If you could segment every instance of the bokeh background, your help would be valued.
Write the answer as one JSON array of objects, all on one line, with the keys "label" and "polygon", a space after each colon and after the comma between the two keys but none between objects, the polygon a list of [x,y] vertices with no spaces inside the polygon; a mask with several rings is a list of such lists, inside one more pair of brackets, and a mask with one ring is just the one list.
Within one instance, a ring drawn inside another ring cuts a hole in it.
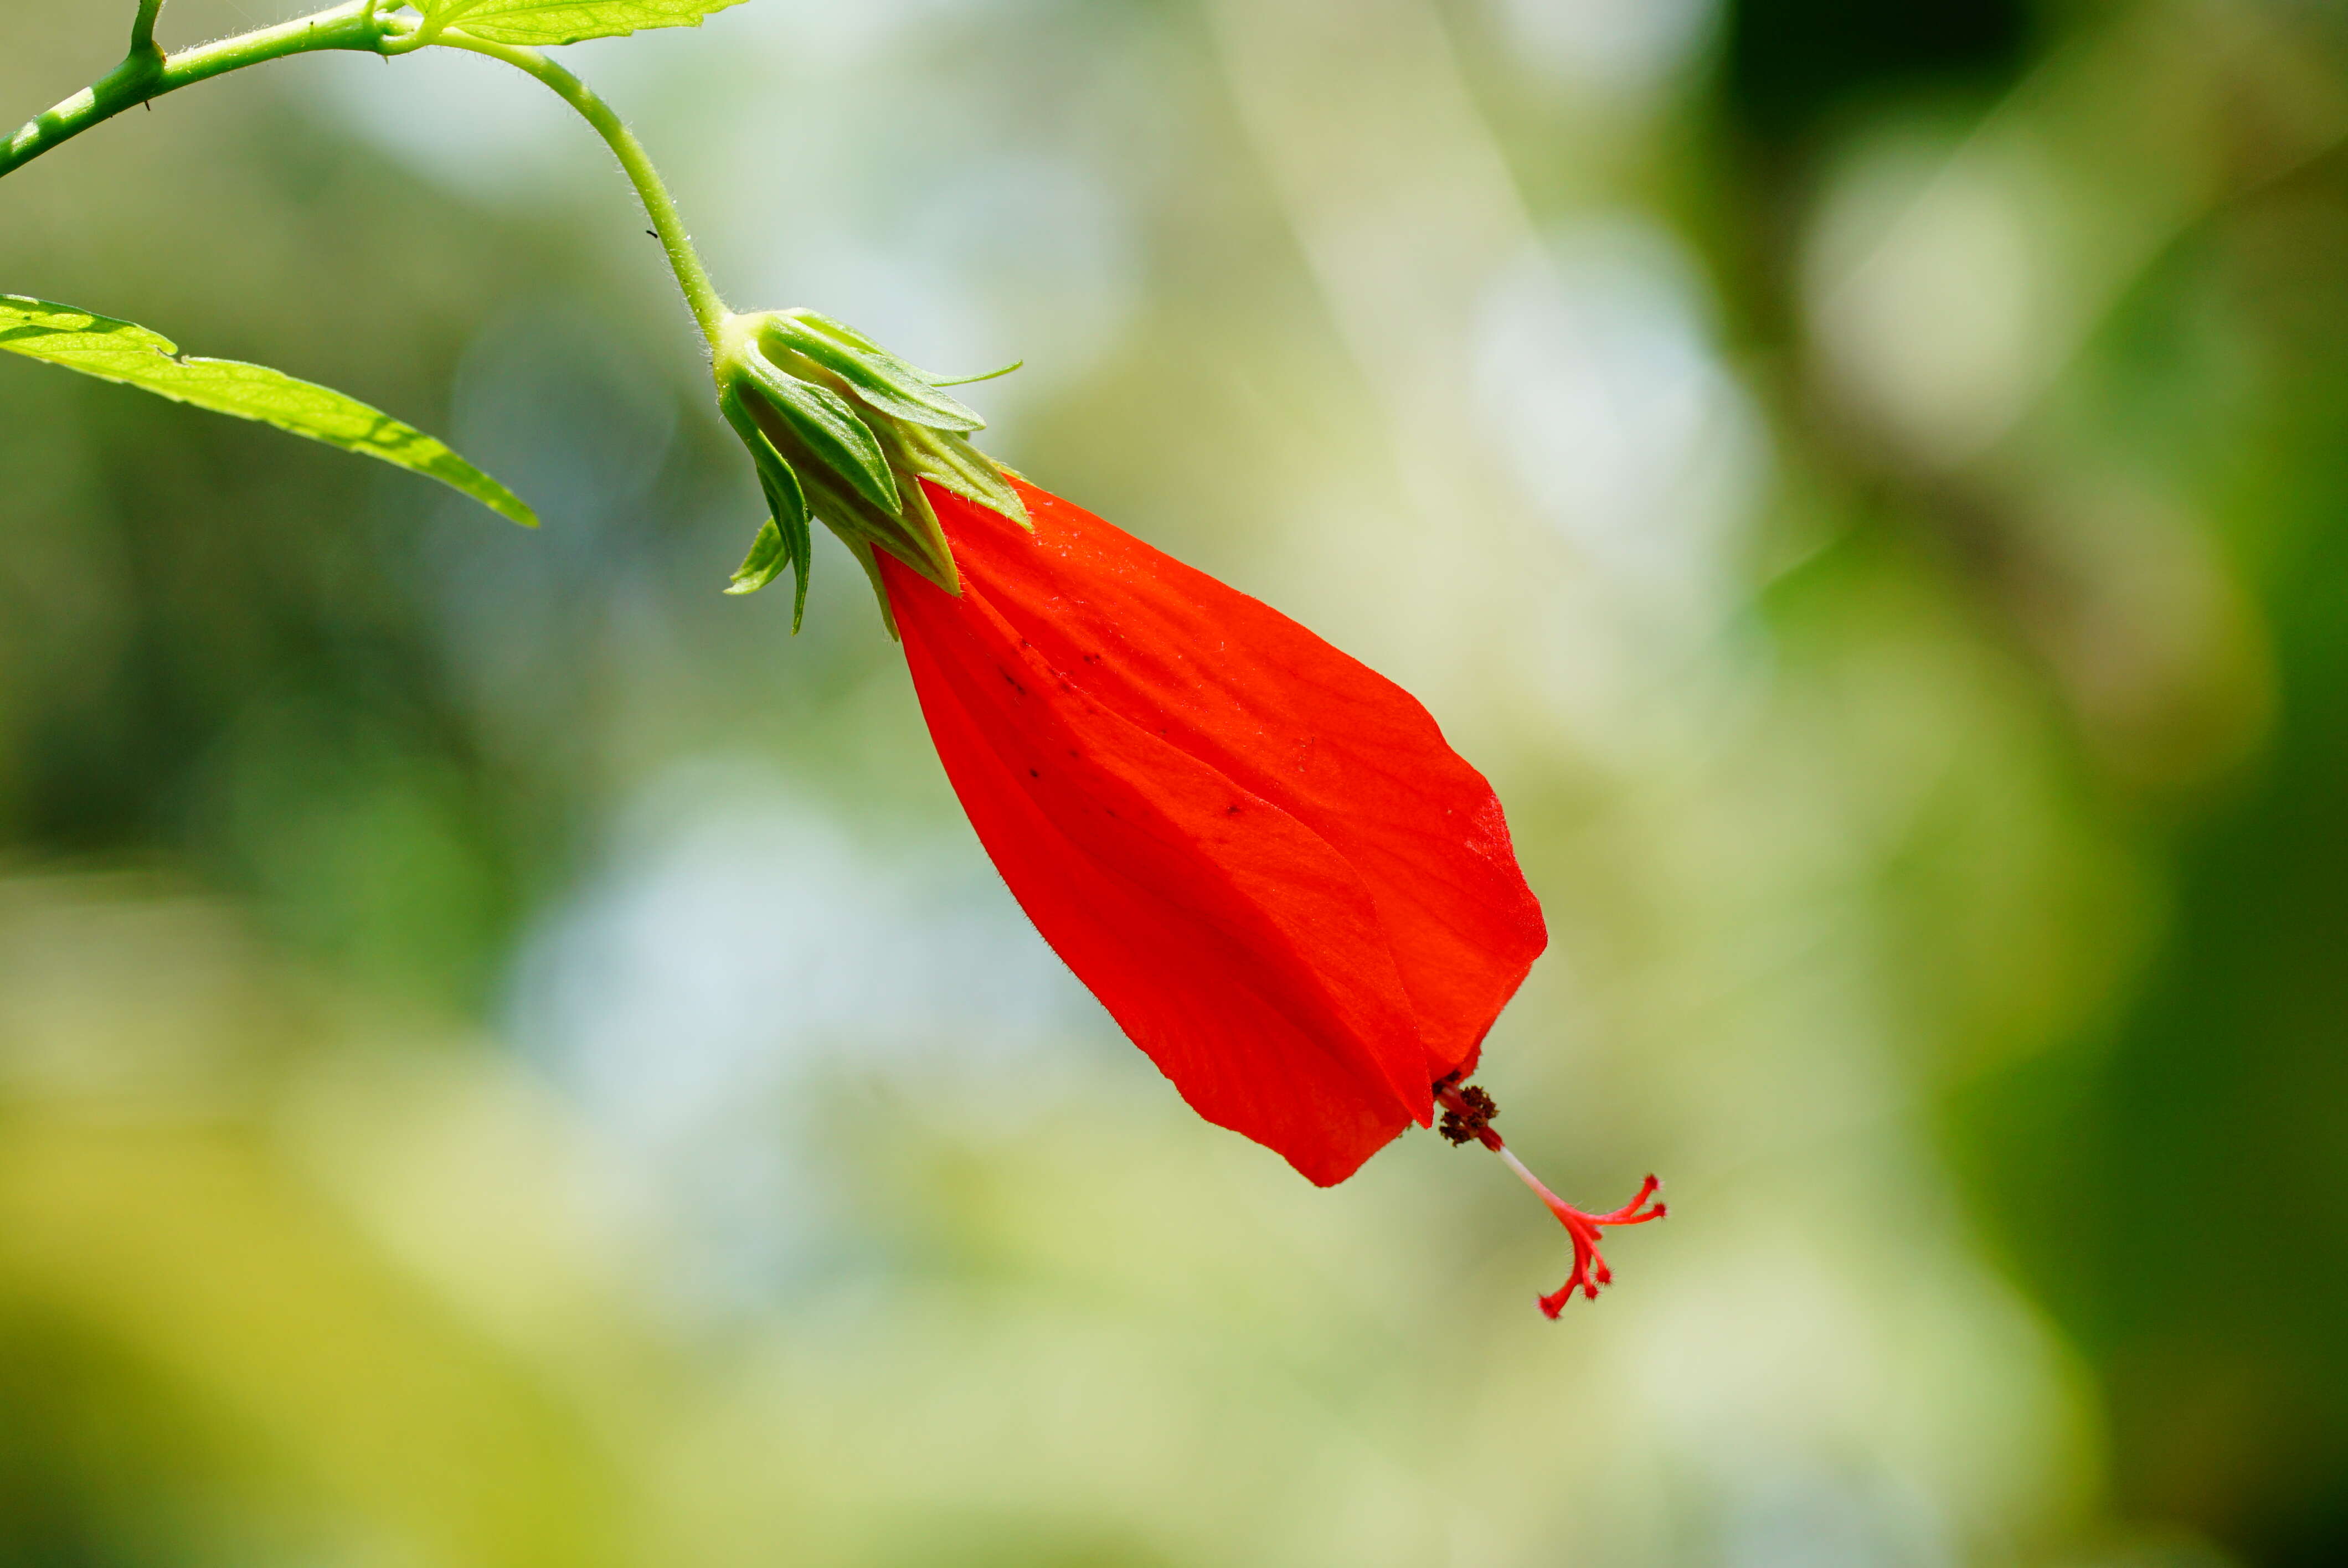
[{"label": "bokeh background", "polygon": [[[394,471],[17,360],[0,364],[0,1564],[27,1568],[543,1568],[642,1564],[2322,1568],[2348,1556],[2348,12],[2305,0],[757,0],[705,27],[568,50],[650,141],[737,305],[817,304],[943,370],[1028,365],[974,392],[1006,461],[1296,616],[1415,690],[1499,788],[1555,939],[1487,1053],[1511,1141],[1564,1192],[1607,1205],[1660,1170],[1673,1217],[1616,1241],[1617,1288],[1545,1323],[1565,1240],[1494,1163],[1415,1132],[1330,1193],[1191,1115],[1042,948],[962,825],[859,571],[826,539],[803,636],[780,599],[719,596],[758,520],[750,470],[714,415],[689,325],[605,152],[533,83],[477,58],[306,58],[210,85],[110,123],[0,186],[0,282],[333,384],[448,436],[541,508],[535,536]],[[0,0],[0,118],[29,116],[116,58],[131,5]],[[175,0],[163,34],[186,43],[284,15],[263,0]]]}]

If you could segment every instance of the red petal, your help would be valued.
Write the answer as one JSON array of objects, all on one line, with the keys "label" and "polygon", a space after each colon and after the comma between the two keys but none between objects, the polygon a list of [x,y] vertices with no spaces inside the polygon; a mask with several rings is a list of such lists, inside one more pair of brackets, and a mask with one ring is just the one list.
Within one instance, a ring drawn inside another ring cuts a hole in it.
[{"label": "red petal", "polygon": [[999,870],[1045,938],[1202,1115],[1275,1148],[1316,1183],[1340,1181],[1411,1118],[1429,1120],[1431,1081],[1465,1064],[1546,940],[1538,907],[1516,866],[1498,803],[1413,698],[1269,608],[1159,553],[1068,503],[1024,485],[1035,534],[933,487],[930,491],[964,579],[963,597],[950,597],[884,557],[881,567],[920,696],[950,778]]}]

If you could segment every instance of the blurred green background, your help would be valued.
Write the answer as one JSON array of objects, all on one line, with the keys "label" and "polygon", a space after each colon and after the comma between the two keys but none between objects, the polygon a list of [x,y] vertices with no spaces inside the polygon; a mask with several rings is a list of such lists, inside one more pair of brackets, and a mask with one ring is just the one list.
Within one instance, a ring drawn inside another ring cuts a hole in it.
[{"label": "blurred green background", "polygon": [[[1415,1132],[1330,1193],[1190,1115],[1033,938],[961,822],[859,572],[827,542],[800,638],[781,599],[719,596],[758,518],[749,467],[714,415],[688,323],[603,149],[533,83],[478,58],[303,58],[198,88],[110,123],[0,185],[0,289],[74,302],[341,387],[448,436],[541,507],[534,537],[406,475],[21,361],[0,364],[0,1564],[35,1568],[666,1564],[2320,1568],[2348,1558],[2348,12],[2303,0],[758,0],[706,26],[566,52],[639,125],[737,306],[818,305],[939,369],[1029,368],[973,392],[1007,462],[1294,615],[1416,691],[1499,789],[1555,938],[1486,1057],[1510,1141],[1563,1192],[1607,1205],[1660,1170],[1673,1218],[1615,1242],[1616,1289],[1543,1322],[1566,1242],[1496,1165]],[[0,90],[12,125],[108,67],[132,6],[0,0]],[[261,0],[175,0],[163,36],[182,44],[283,15]]]}]

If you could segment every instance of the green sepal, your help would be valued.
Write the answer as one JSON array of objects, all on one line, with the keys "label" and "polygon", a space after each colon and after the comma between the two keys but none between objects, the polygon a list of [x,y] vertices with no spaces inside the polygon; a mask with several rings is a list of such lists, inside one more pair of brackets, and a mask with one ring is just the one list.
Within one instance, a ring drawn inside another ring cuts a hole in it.
[{"label": "green sepal", "polygon": [[[811,511],[847,543],[865,539],[887,549],[949,592],[959,593],[959,580],[944,535],[927,497],[911,472],[897,489],[901,504],[886,508],[878,506],[808,449],[798,429],[776,413],[764,397],[744,397],[740,405],[761,434],[761,444],[771,443],[779,465],[794,471]],[[882,419],[883,429],[915,428]]]},{"label": "green sepal", "polygon": [[1015,361],[992,371],[959,376],[946,376],[924,375],[923,379],[933,388],[970,384],[994,380],[1012,374],[1024,367],[1024,359]]},{"label": "green sepal", "polygon": [[743,563],[736,569],[725,592],[730,595],[746,595],[762,590],[788,568],[796,569],[792,630],[796,636],[803,625],[811,562],[811,541],[802,498],[796,528],[782,527],[778,519],[792,514],[788,502],[769,487],[767,492],[770,511]]},{"label": "green sepal", "polygon": [[997,465],[960,436],[920,426],[898,425],[883,426],[892,462],[898,467],[931,480],[1032,530],[1032,522],[1024,502]]},{"label": "green sepal", "polygon": [[1003,469],[971,445],[966,436],[982,425],[976,415],[933,389],[950,380],[924,374],[847,326],[811,311],[728,315],[713,341],[713,369],[726,416],[750,446],[775,515],[736,574],[734,592],[752,592],[778,576],[785,564],[798,564],[800,604],[804,605],[808,546],[802,521],[810,515],[830,528],[867,570],[892,638],[899,633],[877,554],[883,550],[950,595],[963,592],[959,570],[925,481],[1032,528],[1025,503]]},{"label": "green sepal", "polygon": [[729,587],[724,591],[730,595],[745,595],[763,589],[791,565],[791,552],[774,519],[770,516],[762,525],[747,557],[732,575]]},{"label": "green sepal", "polygon": [[902,637],[879,568],[873,546],[850,539],[846,546],[864,570],[874,592],[885,630],[893,641],[901,642]]},{"label": "green sepal", "polygon": [[985,421],[958,401],[933,390],[936,384],[908,364],[841,324],[808,310],[781,312],[765,318],[764,335],[768,345],[796,354],[838,376],[856,397],[880,413],[918,425],[963,434],[982,428]]},{"label": "green sepal", "polygon": [[837,392],[783,372],[756,354],[748,356],[746,367],[767,406],[774,411],[817,460],[839,475],[878,507],[893,512],[900,505],[899,489],[873,430]]},{"label": "green sepal", "polygon": [[960,595],[960,575],[941,523],[918,484],[907,484],[908,501],[899,512],[884,513],[850,489],[834,483],[829,474],[810,470],[804,478],[812,509],[850,548],[863,542],[885,549],[949,594]]},{"label": "green sepal", "polygon": [[793,630],[796,635],[803,620],[811,559],[809,507],[800,481],[736,394],[730,390],[720,397],[721,413],[749,449],[770,516],[745,561],[734,574],[728,594],[748,594],[764,589],[788,566],[797,569]]}]

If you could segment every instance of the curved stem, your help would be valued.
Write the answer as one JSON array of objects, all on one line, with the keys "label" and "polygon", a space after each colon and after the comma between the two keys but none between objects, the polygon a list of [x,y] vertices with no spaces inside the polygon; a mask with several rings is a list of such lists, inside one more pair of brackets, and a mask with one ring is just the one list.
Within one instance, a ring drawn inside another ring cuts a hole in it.
[{"label": "curved stem", "polygon": [[674,200],[644,147],[614,110],[580,79],[537,50],[489,42],[451,28],[432,40],[439,46],[476,53],[510,64],[549,87],[582,116],[613,150],[643,201],[680,287],[704,334],[716,349],[727,311],[686,231]]},{"label": "curved stem", "polygon": [[453,29],[400,32],[379,14],[383,0],[355,0],[305,16],[168,56],[154,42],[152,30],[164,0],[139,0],[129,56],[113,72],[27,123],[0,146],[0,176],[4,176],[104,120],[167,93],[235,70],[299,53],[349,49],[393,56],[429,43],[487,56],[514,66],[548,86],[582,115],[613,149],[644,205],[685,297],[705,337],[716,346],[727,312],[685,230],[674,200],[644,149],[616,113],[579,78],[536,50],[495,44]]},{"label": "curved stem", "polygon": [[160,55],[154,40],[154,29],[164,0],[140,0],[134,22],[129,53],[133,56],[149,54]]},{"label": "curved stem", "polygon": [[297,54],[324,50],[380,51],[385,28],[373,0],[356,0],[305,16],[167,56],[152,41],[152,26],[161,0],[143,0],[134,28],[132,52],[113,72],[32,120],[0,145],[0,176],[4,176],[98,123],[160,96],[231,71]]}]

